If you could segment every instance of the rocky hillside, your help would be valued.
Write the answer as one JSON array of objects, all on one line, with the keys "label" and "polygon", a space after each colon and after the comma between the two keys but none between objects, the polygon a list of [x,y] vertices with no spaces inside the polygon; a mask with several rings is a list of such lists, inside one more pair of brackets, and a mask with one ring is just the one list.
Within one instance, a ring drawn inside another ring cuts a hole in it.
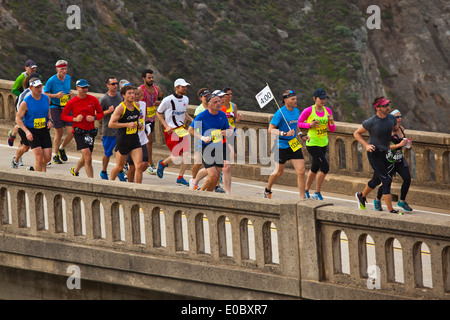
[{"label": "rocky hillside", "polygon": [[[202,87],[214,89],[232,86],[235,101],[242,110],[260,111],[254,97],[268,82],[280,103],[282,91],[293,88],[298,92],[300,109],[310,105],[312,93],[316,87],[324,87],[331,98],[329,103],[339,121],[359,122],[374,113],[370,106],[374,96],[386,94],[405,115],[404,123],[407,128],[444,132],[450,132],[449,118],[450,96],[450,3],[446,0],[429,0],[379,1],[381,10],[381,29],[369,30],[365,24],[370,15],[366,11],[373,1],[363,0],[229,1],[153,0],[100,0],[96,1],[72,0],[0,1],[0,78],[13,80],[23,68],[24,61],[30,57],[38,63],[40,72],[47,78],[54,74],[54,63],[59,59],[69,60],[69,74],[75,79],[84,78],[91,82],[93,91],[101,92],[105,90],[104,80],[110,75],[130,80],[136,84],[141,82],[140,74],[144,68],[150,67],[155,71],[156,81],[166,93],[170,92],[174,78],[183,77],[192,84],[189,94],[192,104],[197,104],[196,91]],[[77,5],[81,10],[81,29],[68,29],[66,20],[72,15],[66,11],[69,5]],[[261,111],[272,113],[277,108],[274,102]]]}]

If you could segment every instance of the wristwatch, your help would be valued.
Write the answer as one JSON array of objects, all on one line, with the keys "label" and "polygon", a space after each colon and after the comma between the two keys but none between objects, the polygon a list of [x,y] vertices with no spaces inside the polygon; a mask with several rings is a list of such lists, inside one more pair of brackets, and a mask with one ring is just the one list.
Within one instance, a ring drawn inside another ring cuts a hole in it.
[{"label": "wristwatch", "polygon": [[281,135],[284,136],[288,135],[287,134],[286,132],[282,131],[281,130]]}]

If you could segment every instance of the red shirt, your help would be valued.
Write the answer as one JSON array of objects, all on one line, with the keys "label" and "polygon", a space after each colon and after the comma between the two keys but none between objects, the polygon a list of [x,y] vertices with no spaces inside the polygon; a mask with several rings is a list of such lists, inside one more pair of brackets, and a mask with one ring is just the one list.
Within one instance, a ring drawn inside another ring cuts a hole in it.
[{"label": "red shirt", "polygon": [[[96,120],[101,120],[104,115],[102,108],[97,98],[91,95],[87,94],[86,98],[82,99],[76,96],[68,101],[62,112],[61,117],[62,120],[68,122],[72,122],[74,127],[77,127],[84,130],[93,130],[95,127],[95,121],[89,122],[86,119],[87,115],[96,116]],[[83,120],[80,122],[73,122],[74,117],[75,119],[79,114],[83,114]],[[72,115],[69,114],[72,113]]]}]

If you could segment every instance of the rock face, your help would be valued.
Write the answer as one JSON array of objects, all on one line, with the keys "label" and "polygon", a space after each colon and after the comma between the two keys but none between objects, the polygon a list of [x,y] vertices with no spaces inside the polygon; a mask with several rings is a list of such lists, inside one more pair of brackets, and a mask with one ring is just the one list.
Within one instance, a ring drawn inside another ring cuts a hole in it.
[{"label": "rock face", "polygon": [[[207,87],[213,90],[232,85],[235,101],[242,110],[272,113],[277,109],[274,102],[261,110],[254,97],[268,82],[280,104],[281,93],[287,89],[296,89],[300,110],[312,104],[312,91],[322,86],[330,97],[328,104],[332,108],[337,120],[359,123],[373,114],[372,101],[376,96],[384,95],[393,101],[393,107],[402,110],[405,128],[449,133],[450,87],[450,2],[446,0],[384,0],[376,1],[381,11],[381,29],[369,29],[367,8],[373,4],[373,0],[336,0],[332,1],[292,0],[257,2],[234,1],[148,0],[46,1],[0,0],[0,78],[14,80],[22,70],[25,59],[33,58],[39,66],[38,70],[46,79],[54,74],[54,63],[61,58],[69,61],[69,73],[74,79],[83,78],[89,79],[92,91],[105,92],[105,79],[112,75],[138,84],[142,81],[140,74],[146,67],[155,70],[155,79],[165,94],[171,93],[174,79],[183,77],[193,84],[188,92],[192,105],[199,102],[196,93],[199,88]],[[66,29],[67,6],[73,4],[81,7],[81,30]],[[24,5],[32,15],[24,13]]]},{"label": "rock face", "polygon": [[[389,98],[393,100],[394,106],[402,112],[408,128],[449,133],[450,103],[450,1],[444,0],[422,1],[416,0],[406,1],[380,1],[381,15],[381,30],[368,30],[368,41],[367,66],[378,67],[381,79],[367,77],[375,82],[379,81]],[[358,3],[363,12],[374,1],[362,0]],[[373,56],[374,60],[369,58]]]}]

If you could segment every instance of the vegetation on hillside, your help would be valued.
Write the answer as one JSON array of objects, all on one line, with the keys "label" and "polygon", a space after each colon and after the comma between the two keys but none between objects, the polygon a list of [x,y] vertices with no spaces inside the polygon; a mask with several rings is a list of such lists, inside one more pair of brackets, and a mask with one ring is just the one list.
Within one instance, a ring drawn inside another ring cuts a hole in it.
[{"label": "vegetation on hillside", "polygon": [[[106,89],[104,83],[107,76],[112,75],[130,80],[137,84],[141,82],[140,72],[149,65],[159,72],[158,83],[166,93],[171,93],[173,81],[181,76],[193,85],[188,92],[192,104],[199,103],[195,93],[202,87],[214,89],[232,86],[234,94],[234,99],[243,110],[260,111],[254,97],[268,82],[280,104],[282,92],[287,89],[297,90],[300,108],[309,107],[314,88],[323,87],[332,98],[332,102],[344,108],[347,119],[338,120],[356,121],[361,114],[356,112],[359,93],[350,91],[361,66],[360,55],[355,48],[354,33],[363,23],[361,10],[350,0],[292,1],[262,1],[258,0],[210,1],[201,2],[186,0],[146,0],[56,1],[46,0],[32,1],[3,1],[3,6],[12,12],[21,27],[1,29],[0,33],[2,49],[0,55],[0,77],[13,80],[23,68],[24,61],[32,57],[39,66],[38,70],[46,79],[54,73],[54,63],[59,59],[66,59],[70,65],[69,73],[74,79],[85,78],[92,84],[92,91],[102,92]],[[73,4],[81,6],[81,30],[69,30],[66,25],[67,18],[66,7]],[[273,113],[277,106],[272,103],[261,111]]]}]

